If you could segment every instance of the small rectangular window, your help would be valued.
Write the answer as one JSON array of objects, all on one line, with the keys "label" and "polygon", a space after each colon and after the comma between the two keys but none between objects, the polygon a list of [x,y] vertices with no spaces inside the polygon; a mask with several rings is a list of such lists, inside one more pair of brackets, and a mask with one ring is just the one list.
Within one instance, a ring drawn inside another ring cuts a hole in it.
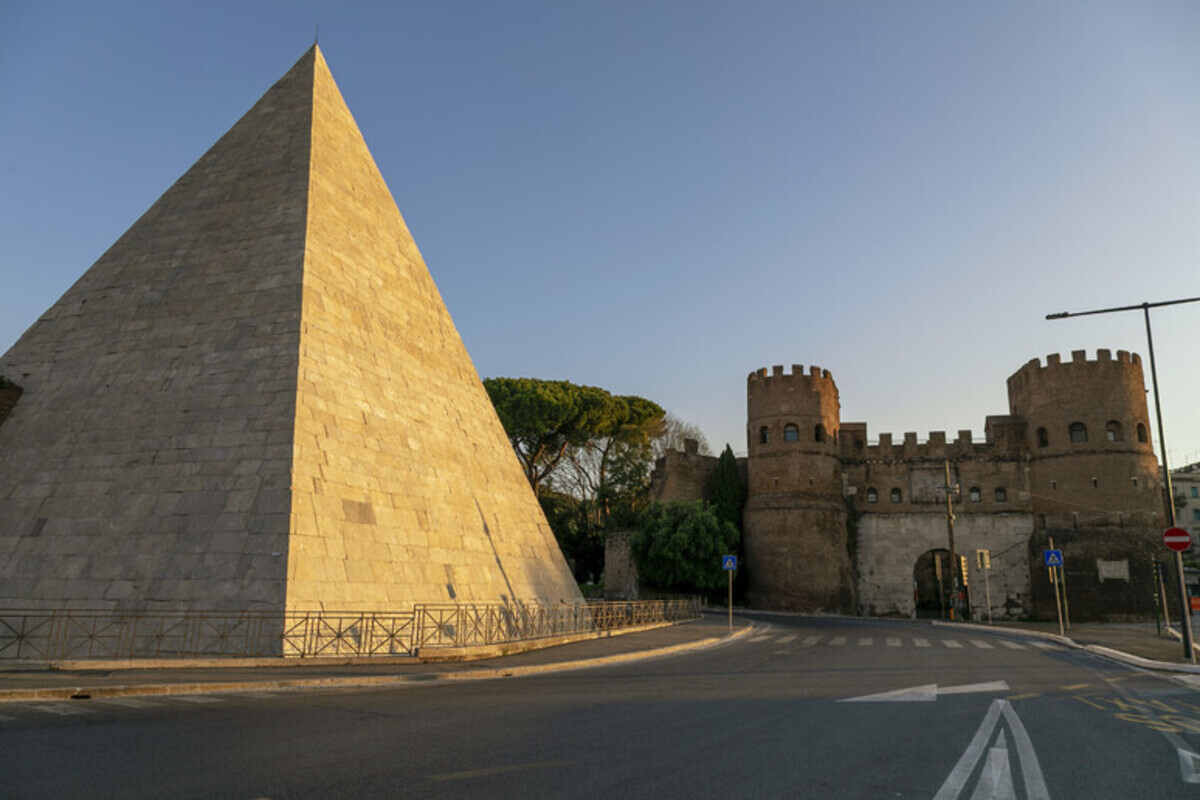
[{"label": "small rectangular window", "polygon": [[1200,497],[1200,488],[1195,486],[1191,486],[1190,489],[1190,494],[1192,498]]},{"label": "small rectangular window", "polygon": [[995,501],[1000,503],[1007,502],[1007,498],[1006,489],[1002,487],[995,488]]},{"label": "small rectangular window", "polygon": [[1200,521],[1200,509],[1193,509],[1193,520],[1198,521]]}]

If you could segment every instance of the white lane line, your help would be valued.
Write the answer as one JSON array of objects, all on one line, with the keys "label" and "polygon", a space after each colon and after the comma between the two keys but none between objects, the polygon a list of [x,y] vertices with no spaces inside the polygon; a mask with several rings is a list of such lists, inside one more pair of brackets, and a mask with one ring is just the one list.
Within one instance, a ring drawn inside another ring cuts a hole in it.
[{"label": "white lane line", "polygon": [[982,649],[994,649],[992,645],[984,641],[980,640],[969,640],[972,645],[977,648]]},{"label": "white lane line", "polygon": [[1007,640],[1000,640],[1000,644],[1004,647],[1011,649],[1018,650],[1022,650],[1026,649],[1024,645],[1014,642]]},{"label": "white lane line", "polygon": [[892,647],[902,647],[901,639],[896,637],[887,637],[886,642],[887,646]]},{"label": "white lane line", "polygon": [[968,746],[935,796],[933,800],[954,800],[959,797],[977,763],[999,720],[1005,701],[997,699],[992,702],[988,711]]},{"label": "white lane line", "polygon": [[188,703],[201,704],[217,703],[224,702],[219,698],[200,695],[176,695],[170,699]]},{"label": "white lane line", "polygon": [[829,643],[830,646],[840,646],[845,645],[846,641],[846,636],[838,636],[832,638]]},{"label": "white lane line", "polygon": [[793,634],[794,635],[789,635],[779,638],[778,642],[782,644],[787,644],[795,640],[798,636]]},{"label": "white lane line", "polygon": [[804,638],[801,642],[801,646],[809,647],[814,645],[821,640],[821,636],[811,635]]},{"label": "white lane line", "polygon": [[771,638],[771,635],[761,635],[750,638],[748,641],[752,643],[762,642]]},{"label": "white lane line", "polygon": [[4,715],[0,715],[0,722],[5,722],[16,721],[18,718],[10,716]]},{"label": "white lane line", "polygon": [[914,638],[913,641],[915,646],[919,648],[923,648],[930,647],[930,643],[927,639],[923,638]]},{"label": "white lane line", "polygon": [[1062,648],[1053,644],[1042,642],[1032,641],[1028,643],[1039,649],[1055,651],[1061,650]]},{"label": "white lane line", "polygon": [[1030,738],[1027,732],[1012,706],[1005,701],[999,700],[1003,705],[1003,713],[1015,740],[1028,800],[1049,800],[1049,793]]},{"label": "white lane line", "polygon": [[954,640],[943,640],[943,645],[948,648],[953,648],[958,649],[962,648],[962,644]]},{"label": "white lane line", "polygon": [[858,646],[871,646],[873,643],[873,637],[860,637],[858,641]]}]

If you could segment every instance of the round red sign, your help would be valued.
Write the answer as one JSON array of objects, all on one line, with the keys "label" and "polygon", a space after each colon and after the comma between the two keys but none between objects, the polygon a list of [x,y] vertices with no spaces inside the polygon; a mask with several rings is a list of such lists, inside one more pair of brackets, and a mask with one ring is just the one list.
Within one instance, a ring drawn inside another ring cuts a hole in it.
[{"label": "round red sign", "polygon": [[1191,538],[1189,534],[1185,529],[1174,527],[1165,530],[1163,536],[1163,542],[1170,549],[1181,552],[1187,550],[1191,544]]}]

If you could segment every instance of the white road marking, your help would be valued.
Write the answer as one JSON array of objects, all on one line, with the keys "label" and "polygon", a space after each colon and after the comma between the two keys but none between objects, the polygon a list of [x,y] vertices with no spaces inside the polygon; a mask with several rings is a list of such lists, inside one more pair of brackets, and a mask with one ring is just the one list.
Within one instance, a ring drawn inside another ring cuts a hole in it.
[{"label": "white road marking", "polygon": [[838,702],[932,702],[936,700],[938,692],[936,683],[919,686],[845,699]]},{"label": "white road marking", "polygon": [[5,715],[0,715],[0,722],[7,722],[14,721],[18,718],[14,717]]},{"label": "white road marking", "polygon": [[759,635],[749,639],[749,642],[755,643],[764,641],[771,638],[769,635]]},{"label": "white road marking", "polygon": [[155,707],[157,703],[145,700],[109,697],[111,698],[102,698],[93,702],[108,704],[131,708],[139,708]]},{"label": "white road marking", "polygon": [[901,647],[902,645],[901,640],[896,637],[887,637],[886,642],[887,646],[892,647]]},{"label": "white road marking", "polygon": [[960,643],[954,640],[943,640],[943,645],[948,648],[953,648],[957,649],[963,647]]},{"label": "white road marking", "polygon": [[1022,650],[1026,649],[1024,645],[1014,642],[1007,640],[1000,640],[1000,644],[1005,647],[1011,649],[1018,650]]},{"label": "white road marking", "polygon": [[994,681],[990,682],[946,687],[940,687],[936,684],[929,684],[851,698],[844,699],[838,702],[931,702],[936,700],[938,696],[986,692],[997,692],[1008,691],[1010,687],[1005,681]]},{"label": "white road marking", "polygon": [[77,706],[73,706],[55,703],[41,703],[37,704],[31,704],[26,708],[46,713],[50,713],[61,716],[89,714],[93,713],[91,710]]},{"label": "white road marking", "polygon": [[[1000,721],[1002,715],[1015,742],[1027,800],[1049,800],[1049,794],[1029,736],[1012,706],[1002,698],[993,702],[970,743],[933,800],[954,800],[960,796],[983,754],[984,749]],[[1002,731],[997,745],[989,753],[989,762],[982,771],[975,791],[970,800],[989,798],[1004,800],[1016,797],[1011,785],[1011,769],[999,765],[1001,752],[1006,766],[1008,762],[1007,741]],[[1004,794],[1004,773],[1008,771],[1009,794]]]},{"label": "white road marking", "polygon": [[1007,746],[1007,737],[1002,729],[1000,735],[990,750],[971,800],[1017,800],[1013,783]]},{"label": "white road marking", "polygon": [[992,645],[984,641],[980,640],[969,640],[972,645],[977,648],[984,649],[993,649]]},{"label": "white road marking", "polygon": [[846,636],[838,636],[832,638],[829,643],[830,646],[840,646],[845,645],[846,641]]},{"label": "white road marking", "polygon": [[200,704],[219,703],[223,701],[219,698],[201,695],[177,695],[170,698],[173,700],[190,703]]},{"label": "white road marking", "polygon": [[1045,650],[1057,651],[1062,649],[1061,647],[1045,642],[1030,641],[1030,644],[1035,647]]},{"label": "white road marking", "polygon": [[873,644],[873,637],[861,637],[858,641],[858,646],[869,646]]},{"label": "white road marking", "polygon": [[793,634],[794,635],[789,635],[779,638],[778,642],[782,644],[786,644],[791,642],[795,640],[798,636]]},{"label": "white road marking", "polygon": [[1164,737],[1174,745],[1177,751],[1182,782],[1192,784],[1200,783],[1200,755],[1192,751],[1186,741],[1176,734],[1164,733]]},{"label": "white road marking", "polygon": [[930,647],[930,644],[928,640],[924,638],[914,638],[913,641],[916,647],[922,648],[925,647]]},{"label": "white road marking", "polygon": [[1009,691],[1010,687],[1004,680],[939,688],[938,695],[962,694],[980,692],[1003,691]]},{"label": "white road marking", "polygon": [[815,645],[822,638],[819,636],[813,635],[805,637],[801,642],[801,645],[807,647]]}]

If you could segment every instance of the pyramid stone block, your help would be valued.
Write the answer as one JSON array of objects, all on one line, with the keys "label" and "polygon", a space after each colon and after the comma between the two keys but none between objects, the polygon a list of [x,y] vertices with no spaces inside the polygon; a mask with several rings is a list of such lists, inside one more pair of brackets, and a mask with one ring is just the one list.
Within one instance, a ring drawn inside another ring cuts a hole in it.
[{"label": "pyramid stone block", "polygon": [[25,390],[0,429],[0,606],[118,609],[401,610],[419,602],[576,601],[582,599],[443,301],[319,50],[314,46],[0,358],[0,370]]}]

